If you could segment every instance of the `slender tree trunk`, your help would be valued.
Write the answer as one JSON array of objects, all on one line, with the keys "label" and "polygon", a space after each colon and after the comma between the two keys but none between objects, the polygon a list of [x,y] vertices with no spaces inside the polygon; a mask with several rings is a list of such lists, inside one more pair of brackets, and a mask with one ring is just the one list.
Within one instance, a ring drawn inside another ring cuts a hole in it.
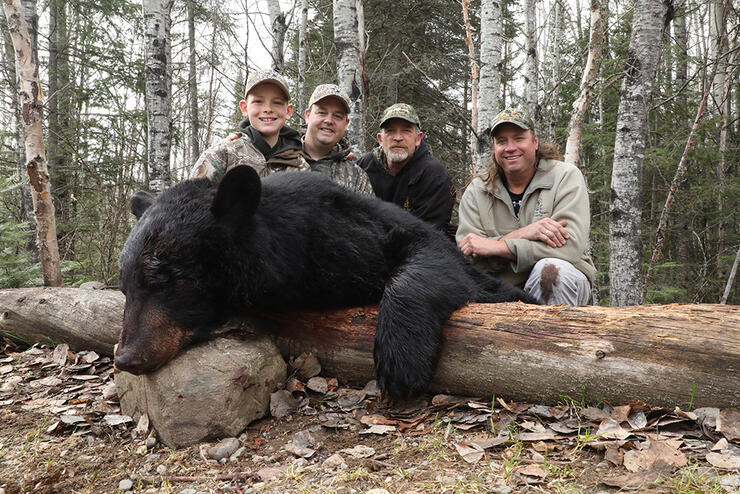
[{"label": "slender tree trunk", "polygon": [[391,43],[393,47],[389,46],[390,51],[387,58],[388,72],[388,82],[386,88],[386,101],[389,106],[398,102],[399,82],[399,74],[400,66],[399,68],[400,47],[395,43]]},{"label": "slender tree trunk", "polygon": [[672,23],[676,45],[675,70],[675,82],[674,87],[682,93],[678,97],[678,106],[683,108],[686,107],[687,101],[686,95],[687,93],[684,89],[688,79],[688,34],[686,22],[687,10],[685,3],[681,3],[677,10],[676,16]]},{"label": "slender tree trunk", "polygon": [[560,87],[560,80],[561,76],[560,71],[561,53],[560,49],[563,38],[562,6],[560,0],[556,0],[553,5],[553,18],[550,31],[551,35],[550,44],[551,48],[552,68],[551,80],[552,84],[551,101],[548,123],[546,131],[546,140],[549,142],[556,142],[557,138],[556,131],[557,123],[559,119]]},{"label": "slender tree trunk", "polygon": [[71,188],[73,181],[73,174],[68,143],[71,133],[69,126],[71,113],[70,102],[70,73],[69,69],[66,1],[60,0],[50,0],[48,87],[49,99],[47,104],[48,112],[48,145],[47,149],[48,165],[53,195],[57,210],[56,215],[59,221],[59,232],[62,237],[69,222],[74,220],[73,204],[70,200]]},{"label": "slender tree trunk", "polygon": [[582,143],[582,130],[589,110],[594,87],[598,80],[603,51],[606,26],[606,0],[591,0],[591,30],[588,55],[581,80],[579,94],[573,105],[573,110],[568,128],[568,135],[565,154],[565,162],[578,166],[583,170]]},{"label": "slender tree trunk", "polygon": [[19,81],[19,94],[27,160],[26,165],[31,185],[37,231],[37,240],[45,286],[62,286],[62,278],[56,233],[55,212],[51,197],[49,178],[47,169],[42,126],[44,100],[38,75],[38,70],[33,51],[33,43],[25,20],[22,6],[20,0],[3,0],[3,5],[16,56],[16,69]]},{"label": "slender tree trunk", "polygon": [[172,0],[143,0],[143,16],[146,52],[145,61],[146,99],[148,130],[148,153],[149,187],[154,193],[159,193],[171,184],[170,169],[171,129],[171,46],[170,32]]},{"label": "slender tree trunk", "polygon": [[299,32],[298,55],[298,87],[297,92],[298,110],[298,114],[302,121],[306,118],[303,111],[307,109],[306,88],[306,36],[308,13],[308,0],[301,0],[301,18]]},{"label": "slender tree trunk", "polygon": [[10,99],[14,117],[14,124],[12,129],[7,129],[14,135],[15,147],[13,154],[15,160],[17,177],[20,184],[19,190],[20,202],[19,214],[16,218],[18,222],[27,222],[30,227],[26,243],[24,247],[30,262],[35,263],[39,261],[36,245],[36,231],[33,213],[33,202],[30,187],[27,182],[27,172],[25,166],[25,150],[19,98],[19,90],[17,80],[13,42],[10,35],[5,15],[0,16],[0,31],[3,37],[3,71],[2,76],[7,85],[11,90],[8,95]]},{"label": "slender tree trunk", "polygon": [[189,57],[188,76],[188,102],[190,121],[190,161],[193,166],[198,159],[200,154],[199,138],[200,130],[200,122],[198,102],[196,57],[195,30],[195,4],[194,0],[186,0],[188,27]]},{"label": "slender tree trunk", "polygon": [[361,62],[364,57],[361,53],[360,46],[360,33],[364,31],[364,26],[359,26],[357,7],[355,0],[333,0],[334,16],[334,41],[337,58],[337,69],[339,85],[349,96],[351,105],[350,122],[347,131],[348,140],[358,155],[364,153],[365,149],[364,137],[365,133],[365,103],[367,94],[366,89],[364,68]]},{"label": "slender tree trunk", "polygon": [[[471,128],[476,130],[479,126],[478,111],[479,87],[479,74],[478,65],[475,54],[474,43],[472,37],[472,29],[470,24],[469,11],[470,0],[461,0],[463,14],[463,18],[466,31],[466,42],[471,70]],[[477,163],[478,151],[478,137],[475,132],[471,132],[469,138],[469,146],[470,154],[473,159],[473,173],[484,165]]]},{"label": "slender tree trunk", "polygon": [[642,247],[641,228],[642,198],[641,189],[648,125],[648,111],[657,69],[660,50],[670,4],[670,0],[636,0],[634,6],[633,22],[625,69],[625,75],[622,82],[617,119],[613,166],[611,180],[610,217],[610,236],[609,240],[610,256],[610,305],[639,305],[642,301],[641,251]]},{"label": "slender tree trunk", "polygon": [[734,283],[735,278],[740,260],[740,245],[739,245],[729,276],[722,296],[719,304],[726,304],[731,289]]},{"label": "slender tree trunk", "polygon": [[285,71],[284,53],[284,44],[285,34],[287,30],[286,16],[281,10],[279,0],[266,0],[272,33],[272,48],[271,53],[273,62],[272,65],[273,70],[281,74]]},{"label": "slender tree trunk", "polygon": [[478,138],[477,149],[477,156],[475,160],[475,172],[479,173],[486,169],[490,160],[490,125],[496,114],[502,109],[501,96],[501,69],[502,61],[501,57],[502,41],[502,16],[501,5],[498,0],[481,0],[481,12],[480,19],[481,27],[480,58],[481,66],[478,93],[478,125],[476,126]]},{"label": "slender tree trunk", "polygon": [[525,83],[525,102],[527,110],[535,122],[540,122],[540,114],[538,102],[538,69],[537,44],[536,0],[525,0],[525,34],[526,38]]}]

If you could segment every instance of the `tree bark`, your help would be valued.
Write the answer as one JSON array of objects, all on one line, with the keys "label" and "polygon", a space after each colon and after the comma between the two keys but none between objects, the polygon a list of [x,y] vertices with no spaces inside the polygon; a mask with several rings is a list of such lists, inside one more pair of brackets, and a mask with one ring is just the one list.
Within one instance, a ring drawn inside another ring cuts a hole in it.
[{"label": "tree bark", "polygon": [[[470,0],[461,0],[464,24],[466,32],[466,43],[468,50],[469,63],[471,68],[471,94],[470,98],[471,104],[471,125],[472,129],[478,129],[479,125],[478,109],[479,89],[479,72],[478,65],[475,54],[474,44],[472,36],[472,29],[470,24],[469,9]],[[469,147],[470,153],[473,159],[473,169],[470,171],[474,173],[483,166],[477,163],[478,153],[478,137],[477,132],[471,132],[469,138]],[[467,100],[464,105],[467,106]]]},{"label": "tree bark", "polygon": [[634,5],[633,24],[620,94],[614,150],[614,159],[611,179],[609,257],[610,293],[611,305],[639,305],[642,301],[642,250],[641,227],[642,201],[641,187],[648,127],[648,113],[652,91],[656,75],[663,35],[670,0],[637,0]]},{"label": "tree bark", "polygon": [[[25,165],[26,161],[21,110],[13,44],[5,15],[0,15],[0,32],[3,36],[3,78],[10,89],[9,95],[14,117],[14,124],[11,131],[15,142],[15,147],[12,154],[15,160],[16,175],[19,183],[19,202],[20,206],[16,218],[17,222],[28,222],[29,230],[24,248],[31,263],[39,262],[39,255],[36,245],[37,234],[33,211],[33,202],[31,189],[27,181],[28,176]],[[33,43],[36,38],[32,33],[31,38]],[[28,27],[32,28],[33,24]]]},{"label": "tree bark", "polygon": [[502,20],[501,3],[496,0],[481,0],[481,13],[480,17],[481,29],[480,56],[480,77],[478,93],[477,157],[475,163],[475,172],[483,172],[489,164],[491,151],[490,132],[490,125],[496,114],[502,109],[501,98],[501,76]]},{"label": "tree bark", "polygon": [[272,58],[272,69],[282,75],[285,69],[284,54],[284,44],[285,34],[287,30],[286,16],[281,10],[279,0],[267,0],[267,7],[271,25],[272,35],[272,48],[271,52]]},{"label": "tree bark", "polygon": [[170,186],[171,114],[171,44],[170,33],[172,0],[142,0],[146,54],[145,59],[146,99],[148,130],[148,153],[149,187],[153,192],[158,193]]},{"label": "tree bark", "polygon": [[364,154],[365,150],[365,100],[367,94],[365,80],[364,68],[361,62],[364,57],[360,52],[360,33],[364,31],[364,26],[359,26],[357,7],[355,0],[333,0],[334,18],[334,41],[337,60],[337,70],[339,85],[350,98],[350,121],[346,134],[349,141],[357,156]]},{"label": "tree bark", "polygon": [[190,122],[190,161],[191,166],[195,164],[200,155],[199,137],[200,131],[200,119],[199,112],[197,83],[198,85],[196,59],[197,54],[195,40],[195,0],[186,0],[188,31],[189,54],[188,67],[188,103]]},{"label": "tree bark", "polygon": [[[532,306],[511,302],[507,304],[472,304],[454,313],[444,328],[444,343],[431,391],[487,397],[497,396],[540,403],[556,403],[565,396],[596,402],[603,399],[615,405],[638,399],[660,406],[685,408],[690,402],[695,406],[740,407],[740,307],[720,305],[685,305],[618,307]],[[124,296],[116,291],[35,288],[0,291],[0,331],[23,337],[26,341],[67,342],[72,349],[91,349],[110,356],[121,327]],[[374,377],[372,349],[377,313],[376,306],[321,312],[260,313],[230,325],[244,331],[273,334],[285,358],[309,351],[317,354],[326,375],[337,376],[348,383],[364,383]]]},{"label": "tree bark", "polygon": [[568,134],[564,161],[579,167],[583,170],[583,159],[581,154],[582,146],[582,136],[583,126],[589,110],[595,84],[597,83],[602,57],[606,27],[606,5],[600,0],[591,0],[591,29],[588,55],[580,85],[579,94],[573,105],[573,110],[568,128]]},{"label": "tree bark", "polygon": [[540,123],[540,118],[538,102],[538,69],[537,44],[536,0],[525,0],[525,34],[526,40],[525,45],[526,49],[525,72],[525,102],[527,110],[536,123]]},{"label": "tree bark", "polygon": [[306,87],[306,39],[308,12],[308,0],[301,0],[301,17],[299,29],[298,56],[298,86],[297,90],[298,114],[299,118],[305,123],[305,115],[304,110],[307,110]]},{"label": "tree bark", "polygon": [[36,225],[38,248],[45,286],[61,286],[62,278],[58,245],[56,234],[55,210],[52,200],[44,145],[42,128],[44,99],[38,75],[38,70],[33,51],[33,45],[25,18],[20,0],[3,0],[3,5],[16,56],[16,69],[19,82],[19,96],[26,154],[26,167],[30,180]]}]

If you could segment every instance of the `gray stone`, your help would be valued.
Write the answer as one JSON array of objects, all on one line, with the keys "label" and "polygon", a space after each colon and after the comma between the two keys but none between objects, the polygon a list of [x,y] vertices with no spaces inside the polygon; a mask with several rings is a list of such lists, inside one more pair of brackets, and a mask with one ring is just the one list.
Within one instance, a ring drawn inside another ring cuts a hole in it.
[{"label": "gray stone", "polygon": [[208,448],[206,451],[206,455],[210,458],[219,461],[230,457],[240,446],[239,439],[231,437],[233,438],[227,438],[222,440],[212,447]]},{"label": "gray stone", "polygon": [[132,489],[133,487],[133,481],[129,479],[124,479],[119,482],[118,490],[123,491],[128,491]]},{"label": "gray stone", "polygon": [[115,377],[122,413],[138,419],[143,413],[147,413],[160,441],[170,448],[184,447],[213,439],[238,435],[249,423],[266,415],[271,395],[286,379],[286,364],[274,343],[267,336],[223,336],[187,349],[163,367],[148,375],[137,376],[117,370]]}]

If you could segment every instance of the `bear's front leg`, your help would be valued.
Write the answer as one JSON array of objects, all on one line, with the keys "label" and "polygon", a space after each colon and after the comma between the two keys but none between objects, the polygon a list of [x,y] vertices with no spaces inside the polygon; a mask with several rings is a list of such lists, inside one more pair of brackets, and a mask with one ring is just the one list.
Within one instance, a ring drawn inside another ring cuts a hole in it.
[{"label": "bear's front leg", "polygon": [[442,326],[452,313],[469,301],[470,289],[462,272],[455,264],[445,263],[446,259],[422,249],[406,258],[393,274],[386,284],[379,308],[374,350],[374,359],[378,384],[384,396],[393,399],[404,399],[420,394],[425,391],[434,374],[442,339]]}]

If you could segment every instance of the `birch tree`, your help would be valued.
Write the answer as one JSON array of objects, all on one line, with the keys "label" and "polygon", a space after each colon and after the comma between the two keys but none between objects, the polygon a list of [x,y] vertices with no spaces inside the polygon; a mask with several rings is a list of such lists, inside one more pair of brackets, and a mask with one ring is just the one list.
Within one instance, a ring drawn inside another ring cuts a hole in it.
[{"label": "birch tree", "polygon": [[349,95],[351,108],[350,115],[350,121],[346,134],[352,147],[358,155],[364,153],[365,149],[364,137],[365,133],[365,102],[366,96],[365,77],[360,48],[361,44],[360,32],[364,32],[364,26],[359,25],[357,5],[354,0],[333,0],[334,20],[334,41],[337,60],[337,72],[339,85],[345,93]]},{"label": "birch tree", "polygon": [[273,64],[272,65],[273,70],[281,74],[285,71],[284,51],[284,46],[285,34],[287,30],[286,14],[281,11],[279,0],[266,0],[272,34],[272,48],[271,52]]},{"label": "birch tree", "polygon": [[170,186],[171,114],[171,41],[170,36],[172,0],[142,0],[143,12],[145,47],[145,62],[146,100],[148,131],[148,157],[149,187],[155,194]]},{"label": "birch tree", "polygon": [[301,17],[299,31],[298,52],[298,80],[297,95],[298,109],[297,113],[302,121],[305,119],[306,99],[306,36],[308,13],[308,0],[301,0]]},{"label": "birch tree", "polygon": [[579,87],[579,94],[573,105],[573,110],[568,128],[568,134],[564,161],[583,168],[583,159],[581,154],[583,125],[587,117],[594,88],[598,80],[602,57],[606,26],[606,0],[591,0],[591,28],[588,55]]},{"label": "birch tree", "polygon": [[526,52],[525,69],[525,102],[528,112],[536,122],[539,122],[538,89],[538,70],[537,45],[536,0],[525,0],[525,34],[526,38],[525,45]]},{"label": "birch tree", "polygon": [[642,280],[641,269],[642,249],[641,228],[642,198],[641,189],[648,126],[648,111],[657,70],[660,50],[668,13],[673,11],[671,0],[637,0],[634,4],[633,21],[627,58],[624,69],[624,76],[620,90],[620,100],[617,117],[614,157],[611,180],[609,239],[609,265],[611,306],[638,305],[642,303]]},{"label": "birch tree", "polygon": [[496,0],[481,0],[481,12],[480,16],[481,30],[480,57],[480,78],[478,92],[478,121],[477,130],[478,140],[476,164],[475,172],[481,172],[486,169],[490,159],[490,125],[494,117],[501,109],[501,58],[502,36],[502,15],[500,2]]},{"label": "birch tree", "polygon": [[21,108],[26,157],[26,166],[30,180],[36,225],[39,254],[45,286],[62,286],[62,278],[58,244],[56,234],[55,211],[51,198],[50,184],[46,161],[42,127],[44,100],[38,75],[38,69],[33,51],[33,45],[24,16],[20,0],[3,0],[3,5],[16,56],[16,70],[19,83],[19,101]]},{"label": "birch tree", "polygon": [[[479,87],[479,80],[480,76],[474,48],[474,43],[472,37],[472,28],[470,24],[469,11],[470,0],[461,0],[464,23],[466,30],[466,44],[468,48],[468,56],[471,69],[471,95],[470,99],[471,103],[471,132],[469,140],[470,153],[474,160],[473,172],[482,165],[477,163],[478,149],[478,136],[476,130],[479,125],[478,111]],[[464,100],[467,107],[467,96]]]}]

